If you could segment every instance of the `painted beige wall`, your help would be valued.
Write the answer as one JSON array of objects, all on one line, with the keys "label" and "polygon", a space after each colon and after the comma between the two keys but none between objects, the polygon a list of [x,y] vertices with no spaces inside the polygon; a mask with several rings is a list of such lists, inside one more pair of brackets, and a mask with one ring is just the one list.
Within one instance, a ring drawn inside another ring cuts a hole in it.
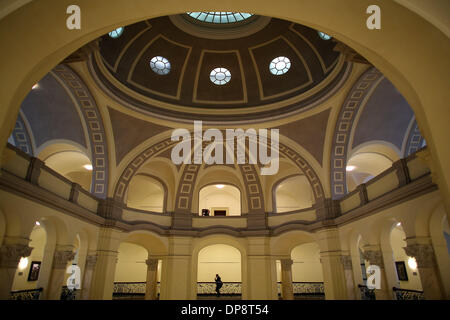
[{"label": "painted beige wall", "polygon": [[124,242],[120,244],[118,251],[118,260],[115,273],[114,282],[145,282],[146,278],[147,266],[145,262],[148,257],[148,251],[144,248],[138,245],[133,244]]},{"label": "painted beige wall", "polygon": [[233,186],[228,185],[224,185],[222,189],[217,188],[216,185],[212,185],[204,187],[200,190],[199,197],[199,213],[201,216],[201,210],[205,208],[211,211],[210,215],[214,214],[211,209],[214,208],[228,208],[228,215],[233,216],[237,216],[241,215],[241,197],[239,189]]},{"label": "painted beige wall", "polygon": [[313,203],[313,196],[312,192],[311,187],[306,177],[302,175],[298,175],[293,177],[292,177],[285,180],[278,185],[276,189],[276,212],[279,213],[292,211],[311,207]]},{"label": "painted beige wall", "polygon": [[406,236],[404,232],[401,227],[395,227],[392,231],[390,236],[391,246],[393,251],[394,261],[404,261],[405,263],[408,277],[408,281],[400,281],[400,288],[405,289],[420,290],[421,292],[422,288],[419,272],[410,268],[408,264],[408,260],[409,256],[407,256],[403,248],[407,245],[405,240]]},{"label": "painted beige wall", "polygon": [[241,282],[242,277],[241,272],[241,255],[238,249],[228,245],[220,244],[216,244],[204,248],[199,252],[198,259],[198,267],[197,282],[213,282],[216,274],[219,274],[223,282]]},{"label": "painted beige wall", "polygon": [[323,282],[322,266],[320,262],[320,253],[318,244],[314,243],[308,243],[297,246],[293,249],[291,253],[291,257],[293,261],[292,270],[293,282]]},{"label": "painted beige wall", "polygon": [[[16,269],[16,272],[12,288],[12,291],[24,290],[31,289],[35,289],[37,285],[38,281],[27,281],[32,261],[43,261],[44,250],[46,243],[47,236],[46,235],[45,229],[37,225],[33,230],[30,236],[31,240],[29,246],[34,248],[31,254],[28,258],[28,263],[27,267],[23,270]],[[20,276],[19,273],[23,273]]]},{"label": "painted beige wall", "polygon": [[163,212],[164,198],[164,190],[160,183],[154,179],[150,177],[141,175],[136,175],[131,181],[127,193],[127,207],[145,210],[162,213]]}]

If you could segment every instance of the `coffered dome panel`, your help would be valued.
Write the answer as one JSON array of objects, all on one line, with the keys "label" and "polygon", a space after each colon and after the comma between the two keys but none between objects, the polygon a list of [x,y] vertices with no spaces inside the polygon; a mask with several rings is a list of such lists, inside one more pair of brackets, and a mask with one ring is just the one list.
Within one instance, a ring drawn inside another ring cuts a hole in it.
[{"label": "coffered dome panel", "polygon": [[[276,115],[280,116],[288,112],[305,110],[334,89],[346,75],[349,67],[333,48],[335,44],[330,40],[322,40],[317,31],[294,23],[278,19],[254,16],[245,26],[246,36],[224,39],[206,36],[212,33],[210,28],[203,36],[198,36],[185,32],[168,17],[162,17],[124,27],[123,33],[118,38],[112,38],[107,34],[102,37],[100,43],[100,51],[90,60],[90,69],[104,89],[123,104],[146,113],[162,116],[166,118],[231,121],[236,120],[259,119]],[[271,61],[278,57],[286,57],[290,63],[288,71],[274,75],[269,68]],[[170,65],[170,71],[156,73],[150,66],[150,60],[155,57],[164,57]],[[229,71],[231,75],[226,81],[211,81],[211,72],[217,68],[223,68]],[[232,33],[239,34],[239,28],[243,27],[239,24],[232,28]],[[262,29],[258,19],[263,19],[266,24]],[[197,31],[207,27],[196,25]],[[253,33],[249,32],[253,24],[255,25]]]}]

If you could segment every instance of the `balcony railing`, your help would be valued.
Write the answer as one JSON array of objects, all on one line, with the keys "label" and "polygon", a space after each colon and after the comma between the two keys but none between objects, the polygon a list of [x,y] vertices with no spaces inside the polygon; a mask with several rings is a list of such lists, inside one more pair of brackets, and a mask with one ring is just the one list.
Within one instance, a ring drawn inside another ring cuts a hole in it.
[{"label": "balcony railing", "polygon": [[393,290],[397,300],[425,300],[424,296],[423,291],[404,289],[393,287]]},{"label": "balcony railing", "polygon": [[37,289],[33,289],[16,291],[12,291],[9,300],[39,300],[41,294],[43,290],[43,288],[39,288]]},{"label": "balcony railing", "polygon": [[359,284],[358,287],[360,290],[360,294],[361,300],[376,300],[375,291],[374,289],[370,289],[365,285],[363,285]]}]

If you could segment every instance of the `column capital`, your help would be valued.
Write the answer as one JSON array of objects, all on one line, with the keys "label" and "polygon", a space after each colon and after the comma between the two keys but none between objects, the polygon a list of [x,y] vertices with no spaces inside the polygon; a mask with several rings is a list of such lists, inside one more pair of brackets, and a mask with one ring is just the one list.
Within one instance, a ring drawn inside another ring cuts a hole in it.
[{"label": "column capital", "polygon": [[86,258],[86,263],[85,268],[88,269],[94,269],[95,265],[96,265],[98,256],[96,255],[88,255]]},{"label": "column capital", "polygon": [[352,270],[352,260],[350,255],[342,255],[341,258],[341,262],[344,268],[344,270]]},{"label": "column capital", "polygon": [[33,248],[27,245],[19,244],[9,244],[7,245],[3,245],[0,249],[0,267],[5,268],[16,268],[22,256],[23,257],[27,257],[32,253]]},{"label": "column capital", "polygon": [[362,255],[365,260],[368,260],[371,265],[376,265],[380,267],[380,268],[384,268],[383,256],[382,255],[381,249],[377,246],[365,246],[363,249]]},{"label": "column capital", "polygon": [[67,265],[68,262],[74,259],[75,255],[74,251],[68,250],[57,250],[59,251],[55,251],[54,255],[53,264],[53,269],[65,269]]},{"label": "column capital", "polygon": [[280,261],[281,263],[281,267],[283,271],[291,271],[292,263],[293,265],[293,260],[291,259],[282,259]]},{"label": "column capital", "polygon": [[431,244],[419,244],[408,244],[404,249],[406,254],[415,258],[417,263],[418,268],[431,268],[436,266],[436,262],[434,250]]},{"label": "column capital", "polygon": [[145,261],[149,270],[154,271],[157,269],[158,263],[158,259],[148,259]]}]

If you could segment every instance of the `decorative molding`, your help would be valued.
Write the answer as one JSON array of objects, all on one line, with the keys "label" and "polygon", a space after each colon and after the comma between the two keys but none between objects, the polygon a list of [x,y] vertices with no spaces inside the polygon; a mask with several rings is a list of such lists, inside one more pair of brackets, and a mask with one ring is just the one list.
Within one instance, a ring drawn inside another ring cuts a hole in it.
[{"label": "decorative molding", "polygon": [[344,270],[352,270],[352,260],[350,255],[343,255],[340,257],[341,261],[341,262],[344,268]]},{"label": "decorative molding", "polygon": [[330,167],[331,194],[333,199],[339,199],[347,193],[346,178],[346,171],[347,155],[348,151],[351,131],[357,114],[359,109],[364,103],[366,96],[370,93],[373,88],[383,76],[381,72],[374,68],[370,68],[360,77],[352,88],[340,110],[333,137]]},{"label": "decorative molding", "polygon": [[287,271],[291,272],[292,271],[292,267],[293,261],[292,259],[282,259],[280,260],[281,264],[281,267],[282,271]]},{"label": "decorative molding", "polygon": [[152,271],[156,271],[157,269],[158,263],[158,259],[147,259],[145,262],[148,268],[148,270]]},{"label": "decorative molding", "polygon": [[424,139],[419,129],[418,125],[416,121],[414,121],[407,138],[404,157],[406,157],[418,151],[422,148],[422,146]]},{"label": "decorative molding", "polygon": [[92,172],[92,185],[91,190],[94,195],[100,198],[105,198],[107,194],[108,178],[108,169],[109,165],[108,158],[108,150],[105,131],[100,112],[94,99],[88,88],[83,81],[69,66],[61,64],[55,67],[52,71],[66,86],[71,92],[73,96],[76,100],[87,127],[91,149],[93,171]]},{"label": "decorative molding", "polygon": [[24,152],[31,156],[35,155],[34,154],[34,151],[31,140],[31,135],[22,117],[22,115],[20,111],[14,128],[12,134],[15,146],[20,149]]},{"label": "decorative molding", "polygon": [[21,258],[30,256],[31,252],[32,252],[33,248],[27,245],[19,244],[11,244],[9,245],[4,245],[0,247],[0,268],[12,268],[16,269]]},{"label": "decorative molding", "polygon": [[65,269],[69,261],[73,260],[75,256],[75,252],[74,252],[70,250],[58,250],[54,252],[53,265],[53,269]]},{"label": "decorative molding", "polygon": [[98,256],[96,255],[89,255],[86,257],[86,261],[85,268],[87,270],[92,270],[94,269],[97,262]]},{"label": "decorative molding", "polygon": [[409,244],[403,248],[406,254],[415,258],[417,263],[418,268],[432,268],[436,267],[436,263],[435,254],[434,250],[431,244]]},{"label": "decorative molding", "polygon": [[363,252],[362,253],[363,258],[368,261],[371,265],[375,265],[381,268],[384,268],[384,265],[382,253],[380,249],[376,249],[374,248],[370,249],[369,247],[365,247]]}]

